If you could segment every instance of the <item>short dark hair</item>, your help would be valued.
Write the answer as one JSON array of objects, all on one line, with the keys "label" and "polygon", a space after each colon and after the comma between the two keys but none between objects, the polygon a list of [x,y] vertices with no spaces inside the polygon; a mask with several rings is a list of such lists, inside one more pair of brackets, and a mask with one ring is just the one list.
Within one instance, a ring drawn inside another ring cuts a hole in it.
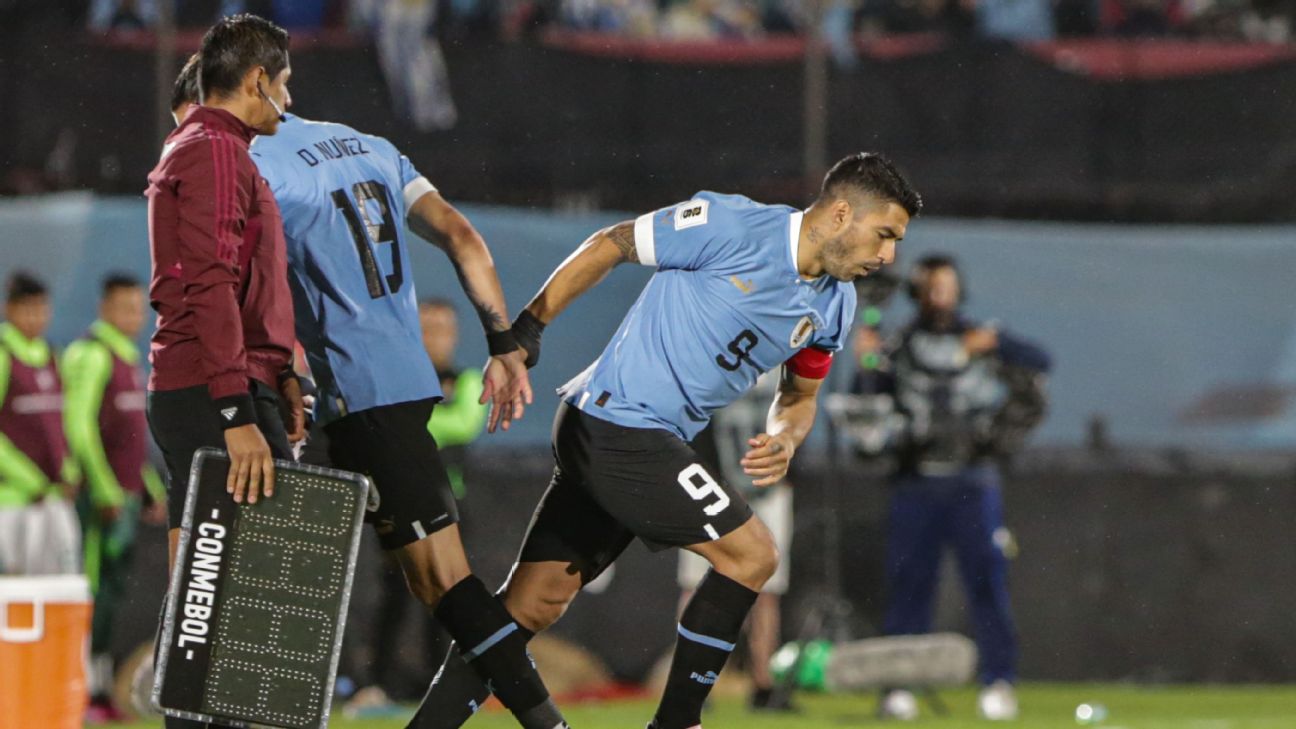
[{"label": "short dark hair", "polygon": [[952,255],[940,252],[933,252],[925,255],[917,260],[910,271],[907,285],[908,295],[916,302],[921,296],[921,288],[924,284],[927,276],[940,269],[949,269],[954,272],[960,288],[960,304],[967,299],[967,289],[964,283],[962,275],[956,260]]},{"label": "short dark hair", "polygon": [[199,83],[200,53],[195,53],[187,60],[176,79],[173,86],[169,108],[173,111],[186,103],[199,103],[200,99]]},{"label": "short dark hair", "polygon": [[457,310],[454,304],[447,298],[436,296],[423,298],[419,303],[419,310],[433,308],[443,308],[457,314]]},{"label": "short dark hair", "polygon": [[912,217],[918,215],[922,208],[922,199],[894,164],[878,153],[861,152],[849,156],[837,162],[826,175],[821,188],[820,199],[842,194],[845,188],[852,188],[883,200],[896,202]]},{"label": "short dark hair", "polygon": [[7,284],[7,303],[14,303],[27,298],[42,296],[46,296],[48,292],[46,284],[28,271],[18,270],[11,275]]},{"label": "short dark hair", "polygon": [[242,13],[224,18],[211,27],[203,38],[200,51],[200,94],[204,100],[216,95],[226,95],[236,91],[249,70],[258,66],[263,66],[272,80],[288,66],[289,35],[284,29],[265,19],[252,14]]},{"label": "short dark hair", "polygon": [[104,277],[102,284],[102,292],[103,298],[106,298],[115,291],[119,289],[127,289],[140,288],[141,284],[140,280],[132,274],[121,272],[113,272]]},{"label": "short dark hair", "polygon": [[957,274],[958,270],[957,262],[952,255],[944,253],[931,253],[923,256],[914,263],[914,272],[920,272],[927,273],[938,269],[947,268],[953,269]]}]

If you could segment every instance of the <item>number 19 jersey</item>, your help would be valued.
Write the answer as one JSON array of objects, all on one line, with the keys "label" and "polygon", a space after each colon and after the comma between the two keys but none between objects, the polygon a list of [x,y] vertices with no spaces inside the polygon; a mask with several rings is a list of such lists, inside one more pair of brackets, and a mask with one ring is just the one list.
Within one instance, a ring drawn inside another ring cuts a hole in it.
[{"label": "number 19 jersey", "polygon": [[635,221],[634,236],[639,262],[657,269],[598,360],[559,390],[565,401],[589,415],[627,427],[664,429],[689,442],[705,427],[713,412],[729,404],[753,386],[758,377],[810,346],[832,353],[841,349],[854,318],[856,295],[853,285],[824,276],[809,281],[800,277],[796,264],[803,213],[787,206],[760,204],[742,196],[700,192],[691,200],[641,216]]},{"label": "number 19 jersey", "polygon": [[258,136],[251,149],[253,159],[268,182],[282,212],[298,340],[302,343],[319,389],[315,416],[323,423],[352,412],[403,402],[442,397],[438,379],[422,343],[416,296],[407,247],[406,215],[411,204],[434,188],[390,142],[340,124],[309,121],[289,114],[274,136]]}]

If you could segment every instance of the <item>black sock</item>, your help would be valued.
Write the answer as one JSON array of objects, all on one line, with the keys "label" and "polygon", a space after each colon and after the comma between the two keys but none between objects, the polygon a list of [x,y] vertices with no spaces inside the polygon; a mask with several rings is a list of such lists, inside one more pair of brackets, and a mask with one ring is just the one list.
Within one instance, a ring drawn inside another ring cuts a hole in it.
[{"label": "black sock", "polygon": [[665,689],[654,720],[657,729],[688,729],[700,724],[703,705],[735,645],[746,617],[757,597],[757,593],[711,569],[700,584],[680,618],[679,634]]},{"label": "black sock", "polygon": [[[461,726],[479,710],[491,694],[478,674],[461,656],[455,643],[451,644],[416,713],[408,725],[408,729],[456,729]],[[518,631],[528,643],[535,634],[519,624]]]},{"label": "black sock", "polygon": [[498,599],[489,592],[477,577],[469,576],[454,586],[444,595],[434,611],[435,616],[446,628],[458,645],[461,656],[526,729],[554,729],[565,725],[561,715],[553,704],[526,650],[529,633],[522,631]]}]

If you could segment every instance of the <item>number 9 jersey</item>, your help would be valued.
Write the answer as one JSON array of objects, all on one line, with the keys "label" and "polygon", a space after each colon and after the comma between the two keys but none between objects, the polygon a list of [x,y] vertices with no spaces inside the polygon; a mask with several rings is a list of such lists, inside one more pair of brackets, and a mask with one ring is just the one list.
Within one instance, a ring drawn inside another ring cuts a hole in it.
[{"label": "number 9 jersey", "polygon": [[658,268],[598,360],[559,390],[565,402],[590,415],[629,428],[662,428],[689,442],[707,425],[712,413],[737,399],[754,385],[758,377],[810,347],[825,352],[840,351],[853,321],[857,298],[853,285],[824,276],[810,281],[800,277],[796,264],[803,213],[787,206],[760,204],[742,196],[700,192],[691,200],[641,216],[635,222],[635,245],[640,264]]},{"label": "number 9 jersey", "polygon": [[252,158],[269,184],[282,213],[297,333],[319,388],[315,416],[324,424],[353,411],[442,396],[436,374],[422,345],[417,306],[407,247],[406,214],[417,199],[435,189],[391,143],[340,124],[310,121],[289,114],[275,136],[259,136],[251,149]]}]

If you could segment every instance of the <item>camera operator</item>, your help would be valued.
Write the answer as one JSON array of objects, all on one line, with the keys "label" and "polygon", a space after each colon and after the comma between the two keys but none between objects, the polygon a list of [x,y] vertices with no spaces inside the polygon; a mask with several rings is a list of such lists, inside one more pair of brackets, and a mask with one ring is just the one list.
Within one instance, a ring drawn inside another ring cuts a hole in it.
[{"label": "camera operator", "polygon": [[[890,510],[886,564],[889,598],[883,629],[887,635],[925,634],[931,630],[933,601],[941,556],[947,544],[954,548],[974,621],[982,685],[977,712],[988,720],[1011,720],[1018,714],[1014,688],[1017,647],[1007,583],[1007,562],[1015,545],[1004,523],[999,459],[1014,450],[1044,415],[1043,376],[1051,364],[1046,351],[993,326],[972,322],[959,313],[964,289],[953,257],[932,254],[916,263],[907,287],[919,310],[915,319],[884,345],[875,328],[863,327],[856,333],[855,350],[863,366],[856,380],[856,394],[890,394],[900,425],[888,442],[897,459]],[[913,719],[918,713],[912,692],[899,687],[885,693],[879,712],[886,718]]]}]

